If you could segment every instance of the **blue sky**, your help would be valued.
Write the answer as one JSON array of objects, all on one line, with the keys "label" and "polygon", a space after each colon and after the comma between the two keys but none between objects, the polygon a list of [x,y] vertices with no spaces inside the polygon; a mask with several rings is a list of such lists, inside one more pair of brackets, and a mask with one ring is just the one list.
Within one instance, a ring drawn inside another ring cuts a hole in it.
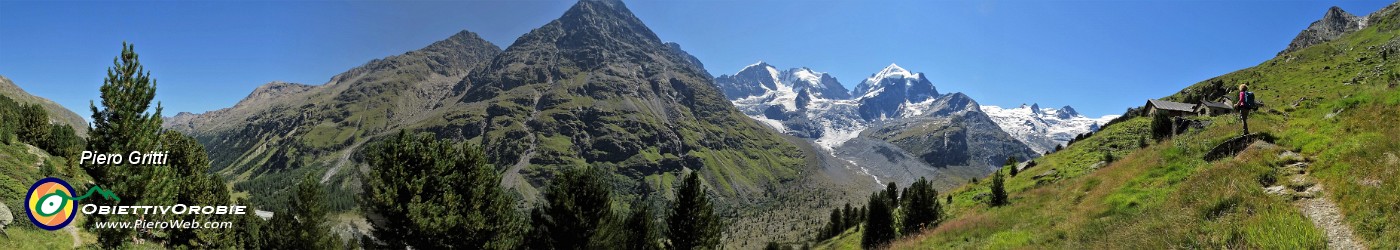
[{"label": "blue sky", "polygon": [[[1273,57],[1301,30],[1335,4],[1360,17],[1391,3],[1380,1],[992,1],[961,2],[886,1],[629,1],[627,6],[664,40],[677,42],[701,60],[713,75],[730,74],[761,59],[781,68],[805,66],[830,73],[849,87],[893,62],[911,71],[924,72],[941,92],[965,92],[984,105],[1013,106],[1039,102],[1044,108],[1070,105],[1088,115],[1116,114],[1147,99],[1165,96],[1198,81],[1254,65]],[[332,76],[371,60],[418,49],[465,28],[504,48],[521,35],[552,20],[572,5],[572,1],[417,1],[99,2],[77,1],[0,1],[0,73],[33,94],[49,98],[85,116],[122,41],[134,42],[144,64],[158,81],[157,100],[163,103],[167,117],[178,112],[202,112],[231,106],[258,86],[274,80],[320,85]]]}]

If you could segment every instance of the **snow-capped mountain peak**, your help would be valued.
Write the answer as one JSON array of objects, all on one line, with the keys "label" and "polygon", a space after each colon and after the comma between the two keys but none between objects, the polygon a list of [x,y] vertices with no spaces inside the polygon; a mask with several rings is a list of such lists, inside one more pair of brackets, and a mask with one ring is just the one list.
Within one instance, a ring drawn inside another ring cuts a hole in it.
[{"label": "snow-capped mountain peak", "polygon": [[827,73],[822,72],[818,72],[814,71],[809,68],[805,67],[801,67],[790,70],[790,75],[796,78],[793,80],[799,80],[807,82],[817,83],[821,81],[822,76]]},{"label": "snow-capped mountain peak", "polygon": [[778,90],[782,88],[777,69],[763,61],[760,61],[743,68],[733,75],[722,75],[716,78],[716,85],[724,92],[725,96],[732,100],[737,99],[764,95],[766,93]]},{"label": "snow-capped mountain peak", "polygon": [[881,120],[890,118],[906,116],[904,107],[914,104],[927,102],[940,96],[931,82],[924,77],[923,73],[913,73],[900,67],[896,64],[892,64],[858,84],[853,95],[861,105],[860,114],[862,118],[870,120]]},{"label": "snow-capped mountain peak", "polygon": [[806,67],[794,68],[780,72],[779,77],[781,83],[788,84],[797,90],[808,90],[810,97],[824,99],[849,99],[850,95],[846,88],[839,83],[835,78],[824,72],[819,72]]},{"label": "snow-capped mountain peak", "polygon": [[738,72],[734,73],[737,75],[747,70],[754,69],[759,69],[767,67],[774,67],[762,60],[760,60],[743,68]]},{"label": "snow-capped mountain peak", "polygon": [[1030,113],[1035,114],[1043,114],[1043,112],[1039,106],[1038,107],[1038,103],[1033,103],[1029,106],[1023,103],[1018,109],[1025,109],[1029,111]]},{"label": "snow-capped mountain peak", "polygon": [[1119,115],[1108,115],[1097,118],[1089,118],[1078,113],[1072,107],[1066,106],[1059,109],[1041,108],[1037,104],[1023,105],[1019,107],[1010,109],[1003,108],[996,106],[981,106],[982,110],[990,116],[1002,129],[1023,142],[1039,153],[1043,153],[1059,145],[1064,145],[1077,135],[1097,130],[1101,126]]},{"label": "snow-capped mountain peak", "polygon": [[1058,110],[1057,111],[1057,117],[1061,118],[1062,119],[1070,119],[1071,117],[1080,116],[1080,115],[1076,110],[1071,107],[1067,105]]},{"label": "snow-capped mountain peak", "polygon": [[865,81],[872,82],[878,82],[882,79],[889,78],[917,78],[919,75],[919,73],[913,73],[901,67],[894,63],[891,64],[869,78]]},{"label": "snow-capped mountain peak", "polygon": [[858,84],[852,95],[862,99],[869,98],[883,94],[888,88],[897,88],[899,92],[914,95],[927,95],[925,96],[911,96],[914,102],[920,102],[937,95],[937,91],[928,80],[924,77],[923,73],[917,73],[909,71],[893,63]]}]

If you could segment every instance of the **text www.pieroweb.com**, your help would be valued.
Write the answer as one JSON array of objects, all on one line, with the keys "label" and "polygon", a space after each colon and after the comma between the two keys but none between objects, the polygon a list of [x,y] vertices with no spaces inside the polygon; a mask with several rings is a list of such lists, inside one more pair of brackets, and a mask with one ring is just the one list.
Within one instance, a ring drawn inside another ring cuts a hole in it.
[{"label": "text www.pieroweb.com", "polygon": [[137,220],[133,221],[115,221],[99,222],[95,223],[95,227],[99,229],[213,229],[232,228],[234,223],[227,221],[204,221],[182,220],[150,221],[144,220]]}]

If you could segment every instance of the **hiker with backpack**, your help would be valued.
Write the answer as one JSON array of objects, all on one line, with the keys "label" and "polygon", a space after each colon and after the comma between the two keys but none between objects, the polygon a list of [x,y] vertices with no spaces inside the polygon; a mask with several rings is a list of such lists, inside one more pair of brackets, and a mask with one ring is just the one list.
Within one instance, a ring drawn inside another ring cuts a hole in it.
[{"label": "hiker with backpack", "polygon": [[1239,87],[1238,97],[1236,105],[1236,109],[1238,110],[1242,124],[1244,136],[1249,134],[1248,125],[1248,114],[1256,105],[1254,98],[1254,93],[1248,91],[1248,86],[1242,83]]}]

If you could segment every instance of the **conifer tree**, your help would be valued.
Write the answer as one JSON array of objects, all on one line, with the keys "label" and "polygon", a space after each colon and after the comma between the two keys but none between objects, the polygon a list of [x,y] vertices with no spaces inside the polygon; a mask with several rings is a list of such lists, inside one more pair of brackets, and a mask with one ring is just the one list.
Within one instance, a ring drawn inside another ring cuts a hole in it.
[{"label": "conifer tree", "polygon": [[1010,175],[1014,177],[1018,174],[1017,164],[1018,165],[1019,165],[1019,161],[1016,156],[1013,156],[1009,157],[1006,164],[1010,166]]},{"label": "conifer tree", "polygon": [[868,209],[864,207],[856,207],[855,210],[855,216],[856,218],[854,224],[848,225],[848,227],[858,227],[860,223],[864,223],[866,219],[866,217]]},{"label": "conifer tree", "polygon": [[233,221],[235,226],[230,232],[232,235],[228,244],[233,248],[242,249],[268,249],[272,248],[267,239],[263,233],[264,227],[268,227],[268,223],[261,218],[255,213],[256,209],[250,205],[246,198],[240,198],[233,203],[236,205],[248,206],[246,214],[237,216]]},{"label": "conifer tree", "polygon": [[0,143],[8,145],[14,143],[17,131],[19,116],[20,105],[11,99],[3,95],[0,95]]},{"label": "conifer tree", "polygon": [[306,174],[296,185],[290,204],[290,214],[279,214],[275,216],[288,216],[292,225],[284,231],[278,232],[292,237],[285,246],[294,249],[336,249],[341,247],[339,240],[332,235],[327,225],[329,210],[325,203],[325,193],[315,174]]},{"label": "conifer tree", "polygon": [[844,217],[842,210],[839,208],[834,208],[831,213],[829,217],[829,221],[822,233],[819,239],[824,239],[832,237],[841,233],[846,227],[845,222],[854,218],[848,218]]},{"label": "conifer tree", "polygon": [[48,122],[48,116],[45,110],[40,106],[36,104],[32,104],[23,106],[20,111],[20,123],[18,133],[20,141],[38,147],[42,149],[47,148],[46,140],[51,128]]},{"label": "conifer tree", "polygon": [[661,234],[660,229],[653,216],[651,207],[648,203],[642,202],[633,208],[633,210],[624,223],[625,241],[623,245],[626,250],[661,250]]},{"label": "conifer tree", "polygon": [[70,165],[77,162],[78,158],[83,146],[83,142],[82,138],[78,137],[72,127],[60,124],[51,124],[44,145],[47,147],[44,150],[55,156],[63,157],[70,162]]},{"label": "conifer tree", "polygon": [[510,249],[518,248],[524,228],[522,218],[514,208],[514,202],[499,185],[501,178],[488,163],[482,150],[477,146],[456,145],[436,139],[430,135],[409,136],[404,130],[396,136],[366,149],[366,158],[371,168],[363,179],[364,192],[360,201],[374,227],[372,234],[389,248],[411,247],[421,249],[450,248]]},{"label": "conifer tree", "polygon": [[904,234],[909,234],[916,233],[937,224],[941,216],[942,212],[941,206],[938,201],[938,193],[927,179],[922,177],[913,183],[906,189],[903,201],[904,205],[903,230]]},{"label": "conifer tree", "polygon": [[568,169],[551,181],[544,191],[545,201],[531,212],[532,223],[535,229],[530,233],[528,242],[533,249],[589,249],[591,244],[595,247],[604,247],[602,240],[597,238],[607,219],[612,215],[611,188],[605,180],[605,174],[599,168],[586,167]]},{"label": "conifer tree", "polygon": [[[132,45],[124,43],[122,52],[114,61],[100,89],[101,107],[91,103],[93,129],[89,134],[87,150],[103,153],[113,153],[162,151],[158,144],[162,109],[157,102],[153,112],[147,113],[155,94],[156,83],[141,65]],[[176,181],[171,168],[164,166],[138,166],[127,161],[122,164],[88,164],[82,165],[96,185],[120,194],[120,201],[104,199],[90,199],[83,202],[101,206],[117,206],[166,205],[173,203]],[[93,230],[98,237],[99,246],[106,248],[115,248],[130,240],[133,233],[141,232],[136,236],[143,238],[153,238],[156,232],[148,230],[114,229]],[[90,229],[94,224],[112,221],[136,221],[140,216],[114,214],[89,217],[86,221]]]},{"label": "conifer tree", "polygon": [[887,185],[885,191],[884,196],[887,200],[889,206],[891,210],[896,209],[899,205],[899,189],[896,183],[892,182]]},{"label": "conifer tree", "polygon": [[893,213],[894,208],[890,206],[891,202],[886,192],[875,192],[871,197],[866,207],[867,211],[864,230],[862,235],[861,244],[863,248],[869,249],[882,247],[886,245],[896,237],[895,233]]},{"label": "conifer tree", "polygon": [[673,204],[668,219],[668,236],[671,240],[671,248],[680,250],[701,249],[714,249],[718,248],[723,226],[718,216],[714,211],[713,206],[696,172],[691,172],[676,190],[676,200]]},{"label": "conifer tree", "polygon": [[[162,134],[161,143],[168,151],[168,163],[175,171],[179,183],[176,187],[181,191],[176,194],[175,200],[178,204],[201,205],[224,205],[230,202],[229,190],[221,178],[208,172],[210,162],[203,146],[193,138],[174,131],[167,131]],[[174,229],[168,235],[168,241],[171,246],[197,248],[223,248],[236,247],[231,240],[218,230],[186,230]],[[171,216],[188,221],[216,221],[222,217],[211,215],[203,215],[186,214]]]},{"label": "conifer tree", "polygon": [[1004,187],[1004,180],[1002,174],[1000,170],[995,172],[991,185],[991,198],[989,201],[989,206],[1000,206],[1004,205],[1008,203],[1008,195]]},{"label": "conifer tree", "polygon": [[840,221],[840,231],[844,231],[849,228],[857,224],[861,223],[858,218],[855,211],[849,202],[844,205],[844,209],[839,210],[842,214],[842,221]]}]

